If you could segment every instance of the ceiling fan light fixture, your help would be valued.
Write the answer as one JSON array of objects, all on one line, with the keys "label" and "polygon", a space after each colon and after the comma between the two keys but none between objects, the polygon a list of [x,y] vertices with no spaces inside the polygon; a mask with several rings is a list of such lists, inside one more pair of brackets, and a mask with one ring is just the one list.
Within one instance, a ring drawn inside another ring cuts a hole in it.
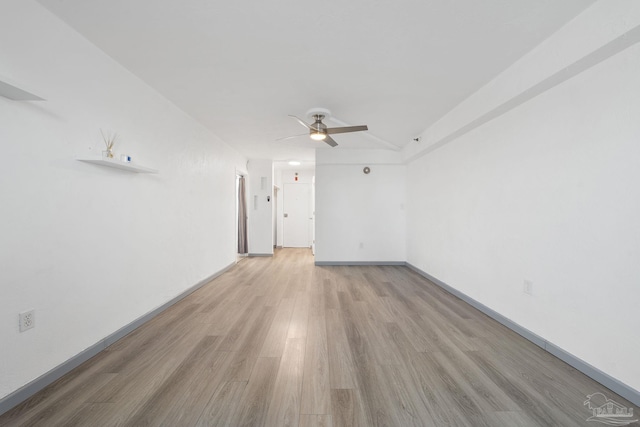
[{"label": "ceiling fan light fixture", "polygon": [[325,139],[326,137],[326,133],[318,132],[311,132],[310,135],[311,139],[318,141],[321,141]]},{"label": "ceiling fan light fixture", "polygon": [[308,129],[310,138],[316,141],[322,141],[331,147],[335,147],[339,144],[330,135],[342,133],[346,133],[363,131],[367,131],[368,127],[365,125],[356,126],[328,127],[322,122],[323,119],[330,116],[330,111],[325,109],[315,108],[307,113],[311,114],[315,123],[309,124],[298,117],[294,115],[288,115],[295,119],[303,126]]}]

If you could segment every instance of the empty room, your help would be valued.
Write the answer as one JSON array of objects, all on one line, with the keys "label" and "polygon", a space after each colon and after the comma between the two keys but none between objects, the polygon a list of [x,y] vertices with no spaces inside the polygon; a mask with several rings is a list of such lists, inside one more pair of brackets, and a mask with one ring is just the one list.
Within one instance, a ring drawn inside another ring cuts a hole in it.
[{"label": "empty room", "polygon": [[276,1],[219,2],[196,0],[0,0],[0,214],[0,426],[599,426],[640,425],[640,261],[640,2],[634,0]]}]

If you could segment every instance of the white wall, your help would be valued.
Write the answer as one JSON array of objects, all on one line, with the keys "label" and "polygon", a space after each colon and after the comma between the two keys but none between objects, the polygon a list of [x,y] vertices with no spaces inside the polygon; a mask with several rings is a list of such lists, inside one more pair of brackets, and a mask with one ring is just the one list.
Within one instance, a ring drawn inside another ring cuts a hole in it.
[{"label": "white wall", "polygon": [[[400,164],[399,153],[385,150],[316,150],[316,262],[388,262],[405,261],[405,210],[406,165]],[[362,172],[365,166],[371,167],[371,173],[366,175]]]},{"label": "white wall", "polygon": [[[0,237],[0,399],[235,261],[235,167],[242,168],[246,160],[32,0],[8,0],[3,2],[0,27],[0,75],[47,99],[43,102],[16,102],[0,97],[0,194],[1,206]],[[99,128],[117,131],[116,153],[127,153],[140,163],[160,170],[158,175],[138,174],[77,162],[74,156],[98,154],[103,149]],[[35,308],[36,328],[23,333],[18,333],[18,312]]]},{"label": "white wall", "polygon": [[248,218],[248,243],[250,255],[273,255],[273,166],[271,160],[257,159],[251,159],[248,164],[249,177],[248,178],[248,204],[247,208]]},{"label": "white wall", "polygon": [[[640,298],[640,185],[640,44],[636,44],[558,84],[409,164],[408,169],[408,262],[425,271],[635,389],[640,390],[640,377],[637,302]],[[426,132],[426,145],[456,131],[495,106],[492,98],[507,102],[528,89],[523,80],[534,86],[529,69],[547,70],[536,77],[541,81],[561,67],[564,49],[587,55],[640,23],[639,3],[605,1],[595,5]],[[523,280],[533,281],[533,296],[523,293]],[[403,153],[411,159],[415,146]],[[637,30],[627,37],[637,37]]]}]

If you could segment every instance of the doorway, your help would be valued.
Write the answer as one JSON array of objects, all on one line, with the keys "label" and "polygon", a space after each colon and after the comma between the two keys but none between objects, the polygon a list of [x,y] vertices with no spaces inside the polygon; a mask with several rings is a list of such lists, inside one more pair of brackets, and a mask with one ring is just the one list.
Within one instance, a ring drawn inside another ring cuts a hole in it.
[{"label": "doorway", "polygon": [[237,174],[236,177],[236,212],[237,248],[237,252],[239,256],[246,256],[248,252],[247,225],[246,194],[246,184],[244,176]]},{"label": "doorway", "polygon": [[277,248],[278,230],[278,220],[277,222],[278,207],[279,187],[274,185],[273,190],[273,204],[272,202],[273,210],[273,248],[275,249]]},{"label": "doorway", "polygon": [[311,247],[312,216],[311,201],[311,184],[305,183],[284,183],[283,200],[283,247]]}]

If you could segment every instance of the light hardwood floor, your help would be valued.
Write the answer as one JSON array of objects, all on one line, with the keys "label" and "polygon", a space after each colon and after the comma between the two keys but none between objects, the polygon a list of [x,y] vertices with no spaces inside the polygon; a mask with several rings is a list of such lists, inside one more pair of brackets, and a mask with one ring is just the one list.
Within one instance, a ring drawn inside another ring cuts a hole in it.
[{"label": "light hardwood floor", "polygon": [[309,249],[279,249],[273,258],[249,258],[186,298],[0,418],[1,426],[379,426],[585,426],[590,413],[583,405],[587,395],[598,391],[625,406],[633,407],[630,403],[403,266],[316,267]]}]

